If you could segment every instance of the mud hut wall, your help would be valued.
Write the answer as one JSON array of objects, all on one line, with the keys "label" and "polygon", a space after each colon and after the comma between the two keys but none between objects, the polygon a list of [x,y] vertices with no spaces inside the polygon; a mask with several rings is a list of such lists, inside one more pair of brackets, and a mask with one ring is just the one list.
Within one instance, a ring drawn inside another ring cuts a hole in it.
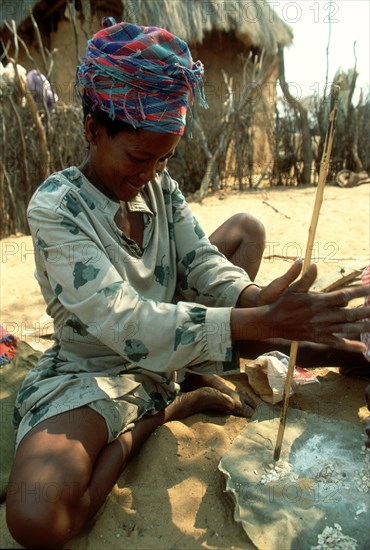
[{"label": "mud hut wall", "polygon": [[[232,79],[231,92],[236,105],[250,92],[249,85],[242,82],[242,66],[253,46],[244,39],[242,43],[235,34],[215,31],[206,34],[202,44],[190,44],[194,59],[200,59],[205,67],[205,91],[209,109],[199,109],[198,113],[201,119],[204,131],[211,142],[219,139],[215,133],[220,125],[223,114],[228,93],[227,87],[222,72],[226,73],[227,77]],[[255,173],[261,173],[272,160],[271,138],[276,102],[276,86],[278,71],[277,66],[265,82],[254,91],[251,107],[254,113],[251,131],[253,138],[253,159]],[[231,153],[228,157],[226,171],[232,175],[235,171],[235,154],[234,147],[231,147]]]},{"label": "mud hut wall", "polygon": [[190,44],[194,60],[202,60],[205,68],[205,94],[210,108],[206,110],[199,110],[205,130],[208,133],[221,122],[225,103],[228,93],[222,73],[223,70],[228,76],[232,76],[234,81],[233,86],[232,93],[237,99],[242,92],[238,75],[240,68],[240,55],[245,54],[246,48],[232,33],[224,33],[215,31],[207,34],[202,44]]}]

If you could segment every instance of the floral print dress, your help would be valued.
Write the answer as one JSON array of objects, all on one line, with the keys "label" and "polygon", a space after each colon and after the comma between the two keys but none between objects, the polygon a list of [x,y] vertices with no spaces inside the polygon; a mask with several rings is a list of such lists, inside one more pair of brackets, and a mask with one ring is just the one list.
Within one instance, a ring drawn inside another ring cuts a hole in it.
[{"label": "floral print dress", "polygon": [[177,184],[166,171],[147,185],[144,191],[126,205],[131,211],[142,212],[144,217],[144,234],[141,248],[123,233],[113,221],[120,206],[94,187],[75,166],[52,175],[38,188],[29,204],[28,217],[35,248],[36,276],[47,305],[47,311],[54,321],[54,345],[42,355],[38,364],[25,378],[15,405],[14,423],[18,430],[18,441],[37,423],[58,414],[106,398],[121,398],[143,386],[152,401],[148,409],[158,411],[174,399],[186,372],[221,374],[239,372],[238,355],[231,341],[230,314],[240,294],[251,282],[244,270],[231,264],[209,241],[185,200]]}]

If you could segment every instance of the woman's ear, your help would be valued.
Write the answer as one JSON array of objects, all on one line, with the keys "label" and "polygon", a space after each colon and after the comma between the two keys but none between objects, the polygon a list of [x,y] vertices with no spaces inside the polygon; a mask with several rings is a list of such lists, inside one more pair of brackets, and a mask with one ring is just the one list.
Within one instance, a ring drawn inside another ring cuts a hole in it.
[{"label": "woman's ear", "polygon": [[85,134],[86,138],[90,145],[95,145],[96,141],[99,136],[100,129],[101,127],[97,122],[93,120],[92,115],[88,114],[85,119]]}]

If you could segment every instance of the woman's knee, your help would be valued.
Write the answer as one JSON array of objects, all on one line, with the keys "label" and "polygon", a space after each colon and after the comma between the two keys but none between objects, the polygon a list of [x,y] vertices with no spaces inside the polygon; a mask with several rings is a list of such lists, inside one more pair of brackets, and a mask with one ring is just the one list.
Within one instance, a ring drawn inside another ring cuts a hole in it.
[{"label": "woman's knee", "polygon": [[245,247],[251,244],[258,247],[262,252],[265,245],[266,234],[264,226],[257,218],[247,213],[239,213],[234,215],[222,224],[219,228],[214,231],[210,237],[210,241],[218,247],[227,256],[241,246]]},{"label": "woman's knee", "polygon": [[230,219],[230,239],[228,244],[223,251],[230,261],[236,265],[243,268],[248,274],[253,281],[256,276],[262,259],[265,244],[265,229],[263,225],[258,219],[251,215],[246,213],[238,213]]},{"label": "woman's knee", "polygon": [[60,548],[73,536],[73,526],[71,516],[66,509],[65,503],[56,494],[56,487],[45,486],[37,484],[23,484],[17,487],[8,487],[6,510],[6,521],[11,535],[18,543],[28,548]]},{"label": "woman's knee", "polygon": [[259,245],[264,247],[266,238],[266,233],[265,228],[262,222],[252,215],[247,213],[239,213],[234,215],[231,219],[233,224],[238,226],[241,238],[249,242],[253,242]]},{"label": "woman's knee", "polygon": [[[66,413],[47,420],[35,426],[21,441],[18,446],[8,484],[6,508],[8,529],[16,541],[27,547],[61,547],[75,534],[86,515],[87,504],[85,497],[95,461],[106,441],[106,429],[104,419],[99,426],[100,417],[96,412],[80,409],[72,416]],[[94,419],[95,432],[89,428]]]}]

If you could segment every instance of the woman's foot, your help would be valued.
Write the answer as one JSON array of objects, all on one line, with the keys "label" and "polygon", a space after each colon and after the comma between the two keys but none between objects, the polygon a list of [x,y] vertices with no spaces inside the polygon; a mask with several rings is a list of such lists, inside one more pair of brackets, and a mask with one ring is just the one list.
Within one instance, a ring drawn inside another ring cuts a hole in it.
[{"label": "woman's foot", "polygon": [[235,408],[235,403],[232,398],[216,389],[208,387],[204,387],[180,395],[164,410],[165,416],[164,422],[168,422],[174,420],[180,420],[204,411],[216,411],[228,414],[232,414]]},{"label": "woman's foot", "polygon": [[[182,387],[186,391],[190,392],[185,395],[190,395],[198,391],[202,391],[200,395],[205,395],[204,390],[207,390],[207,403],[202,399],[203,411],[210,410],[217,410],[225,413],[248,418],[253,415],[255,404],[251,398],[244,394],[239,392],[234,389],[230,388],[222,378],[216,375],[207,376],[205,375],[189,375],[186,379]],[[210,402],[214,399],[214,403]]]}]

